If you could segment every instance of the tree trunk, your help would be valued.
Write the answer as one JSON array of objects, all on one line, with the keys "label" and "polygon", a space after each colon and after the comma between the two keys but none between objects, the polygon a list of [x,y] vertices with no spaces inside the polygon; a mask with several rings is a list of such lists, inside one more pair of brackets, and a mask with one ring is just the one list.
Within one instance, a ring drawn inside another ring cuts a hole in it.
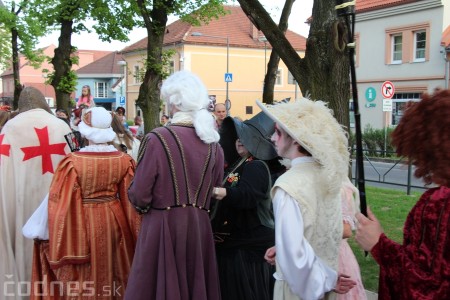
[{"label": "tree trunk", "polygon": [[18,107],[18,103],[20,95],[23,89],[23,87],[20,81],[20,65],[19,67],[20,62],[18,46],[18,32],[16,28],[11,29],[12,39],[12,61],[13,73],[14,87],[14,91],[13,108],[15,111]]},{"label": "tree trunk", "polygon": [[144,123],[144,129],[145,133],[149,132],[160,125],[160,120],[159,116],[160,110],[160,86],[162,82],[162,76],[160,71],[163,63],[162,60],[162,50],[166,24],[167,24],[167,12],[164,7],[158,8],[154,7],[150,13],[142,6],[144,4],[137,2],[140,6],[141,12],[147,31],[148,38],[147,49],[146,72],[142,83],[140,87],[138,99],[136,100],[136,104],[141,108],[145,122]]},{"label": "tree trunk", "polygon": [[305,55],[305,62],[308,72],[309,89],[313,98],[323,100],[328,102],[340,124],[349,127],[349,115],[350,81],[349,76],[350,72],[350,68],[348,56],[346,28],[343,20],[339,20],[334,9],[335,5],[335,1],[314,1],[312,16],[313,17]]},{"label": "tree trunk", "polygon": [[272,51],[270,57],[267,67],[267,72],[264,79],[263,99],[263,103],[272,104],[274,100],[274,87],[276,82],[277,76],[277,72],[279,64],[280,58],[276,53],[275,51]]},{"label": "tree trunk", "polygon": [[57,108],[61,108],[67,110],[69,106],[70,94],[64,88],[65,83],[68,77],[72,67],[71,55],[73,49],[71,43],[71,38],[73,30],[72,26],[74,21],[70,20],[62,20],[61,23],[61,32],[60,36],[58,40],[59,44],[57,48],[55,48],[55,54],[51,61],[53,65],[54,69],[54,74],[51,83],[55,91]]},{"label": "tree trunk", "polygon": [[257,0],[238,0],[242,8],[256,27],[262,31],[272,46],[273,50],[280,56],[299,85],[303,94],[309,94],[312,99],[325,101],[329,103],[329,107],[333,110],[338,121],[345,126],[349,125],[349,111],[350,87],[348,51],[346,47],[345,23],[337,17],[335,10],[335,1],[327,0],[314,0],[311,28],[306,47],[305,56],[302,60],[269,15]]},{"label": "tree trunk", "polygon": [[[272,104],[274,100],[274,88],[276,81],[277,77],[277,73],[280,59],[276,51],[272,51],[270,57],[269,62],[267,66],[267,72],[264,79],[263,99],[263,103]],[[281,31],[285,34],[288,27],[288,20],[291,13],[293,2],[294,4],[295,0],[286,0],[280,19],[278,27]]]}]

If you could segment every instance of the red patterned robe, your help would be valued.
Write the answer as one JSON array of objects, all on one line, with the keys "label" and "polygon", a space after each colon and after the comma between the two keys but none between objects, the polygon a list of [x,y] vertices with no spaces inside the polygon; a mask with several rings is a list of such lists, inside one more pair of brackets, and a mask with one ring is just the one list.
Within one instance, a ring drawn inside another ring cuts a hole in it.
[{"label": "red patterned robe", "polygon": [[395,243],[382,234],[379,241],[372,249],[371,253],[380,266],[379,293],[379,300],[390,299],[402,300],[419,299],[423,300],[430,299],[450,299],[450,187],[439,187],[426,191],[408,215],[404,228],[404,240],[403,245]]},{"label": "red patterned robe", "polygon": [[[140,224],[140,218],[128,201],[127,190],[134,175],[134,161],[129,155],[116,151],[114,152],[77,152],[69,154],[59,165],[50,188],[49,199],[49,241],[36,243],[33,270],[33,299],[122,299],[124,294],[134,253],[135,245]],[[44,282],[37,286],[36,282]]]}]

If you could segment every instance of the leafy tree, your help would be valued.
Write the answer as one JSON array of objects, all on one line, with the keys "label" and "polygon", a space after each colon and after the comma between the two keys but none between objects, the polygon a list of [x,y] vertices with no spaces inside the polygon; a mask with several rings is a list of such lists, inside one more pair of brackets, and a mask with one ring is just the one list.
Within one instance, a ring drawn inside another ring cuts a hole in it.
[{"label": "leafy tree", "polygon": [[338,18],[336,13],[334,0],[314,0],[312,15],[312,21],[306,47],[305,57],[301,59],[284,35],[282,30],[278,27],[258,0],[237,0],[246,14],[257,28],[262,31],[274,50],[284,62],[304,93],[309,93],[312,99],[319,99],[328,102],[330,108],[334,110],[335,115],[339,122],[345,126],[349,126],[348,102],[350,98],[350,82],[349,75],[350,69],[348,56],[345,21]]},{"label": "leafy tree", "polygon": [[0,50],[5,55],[3,59],[7,60],[13,70],[14,84],[14,94],[13,107],[17,108],[20,94],[22,90],[19,73],[20,67],[19,53],[22,53],[33,66],[38,66],[44,59],[41,51],[34,49],[39,37],[43,36],[46,32],[45,27],[37,21],[35,17],[29,14],[27,9],[31,1],[6,1],[0,4],[0,24],[4,24],[1,36],[1,40],[3,45],[3,38],[7,39],[9,36],[9,40],[1,47],[10,46],[11,50]]},{"label": "leafy tree", "polygon": [[9,33],[5,27],[4,24],[0,26],[0,70],[10,65],[11,51],[11,38]]},{"label": "leafy tree", "polygon": [[206,22],[225,13],[222,4],[226,0],[193,0],[189,1],[179,0],[136,0],[138,10],[147,31],[147,56],[145,66],[146,70],[136,103],[142,110],[145,121],[145,132],[148,132],[159,125],[160,97],[160,85],[164,77],[164,62],[163,41],[168,18],[169,15],[179,15],[183,20],[195,25],[201,22]]},{"label": "leafy tree", "polygon": [[123,41],[128,41],[128,32],[139,23],[136,19],[136,8],[130,1],[124,0],[62,0],[58,1],[38,0],[34,0],[33,5],[30,9],[30,13],[48,28],[58,28],[60,32],[59,43],[51,62],[54,68],[54,72],[49,74],[48,81],[55,89],[57,107],[67,109],[70,101],[70,95],[75,89],[77,78],[76,74],[72,69],[72,65],[78,63],[78,59],[75,55],[76,49],[71,43],[72,34],[84,31],[91,32],[85,25],[86,21],[91,20],[96,21],[97,25],[94,25],[94,29],[99,36],[101,40],[106,41],[116,40]]}]

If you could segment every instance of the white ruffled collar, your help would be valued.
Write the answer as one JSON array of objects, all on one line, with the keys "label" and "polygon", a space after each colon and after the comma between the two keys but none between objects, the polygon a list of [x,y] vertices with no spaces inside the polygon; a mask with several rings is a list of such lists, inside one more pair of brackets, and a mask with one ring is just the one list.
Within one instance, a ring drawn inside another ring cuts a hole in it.
[{"label": "white ruffled collar", "polygon": [[315,162],[315,159],[311,156],[300,156],[302,157],[297,157],[290,161],[292,166],[304,163],[308,163]]},{"label": "white ruffled collar", "polygon": [[79,150],[79,152],[112,152],[119,151],[112,145],[99,144],[97,145],[89,145],[84,147]]},{"label": "white ruffled collar", "polygon": [[188,112],[178,111],[173,116],[170,122],[171,124],[180,123],[192,123],[193,121],[193,119],[192,112]]}]

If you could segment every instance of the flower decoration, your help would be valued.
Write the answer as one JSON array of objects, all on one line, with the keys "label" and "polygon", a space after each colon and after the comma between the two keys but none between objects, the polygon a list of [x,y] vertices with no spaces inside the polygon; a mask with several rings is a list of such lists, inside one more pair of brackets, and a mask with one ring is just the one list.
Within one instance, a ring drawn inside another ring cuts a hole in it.
[{"label": "flower decoration", "polygon": [[0,109],[1,111],[5,111],[9,112],[11,111],[11,107],[8,105],[0,105]]},{"label": "flower decoration", "polygon": [[235,186],[238,182],[239,180],[239,174],[237,173],[230,173],[227,177],[227,182],[231,184],[231,187]]}]

